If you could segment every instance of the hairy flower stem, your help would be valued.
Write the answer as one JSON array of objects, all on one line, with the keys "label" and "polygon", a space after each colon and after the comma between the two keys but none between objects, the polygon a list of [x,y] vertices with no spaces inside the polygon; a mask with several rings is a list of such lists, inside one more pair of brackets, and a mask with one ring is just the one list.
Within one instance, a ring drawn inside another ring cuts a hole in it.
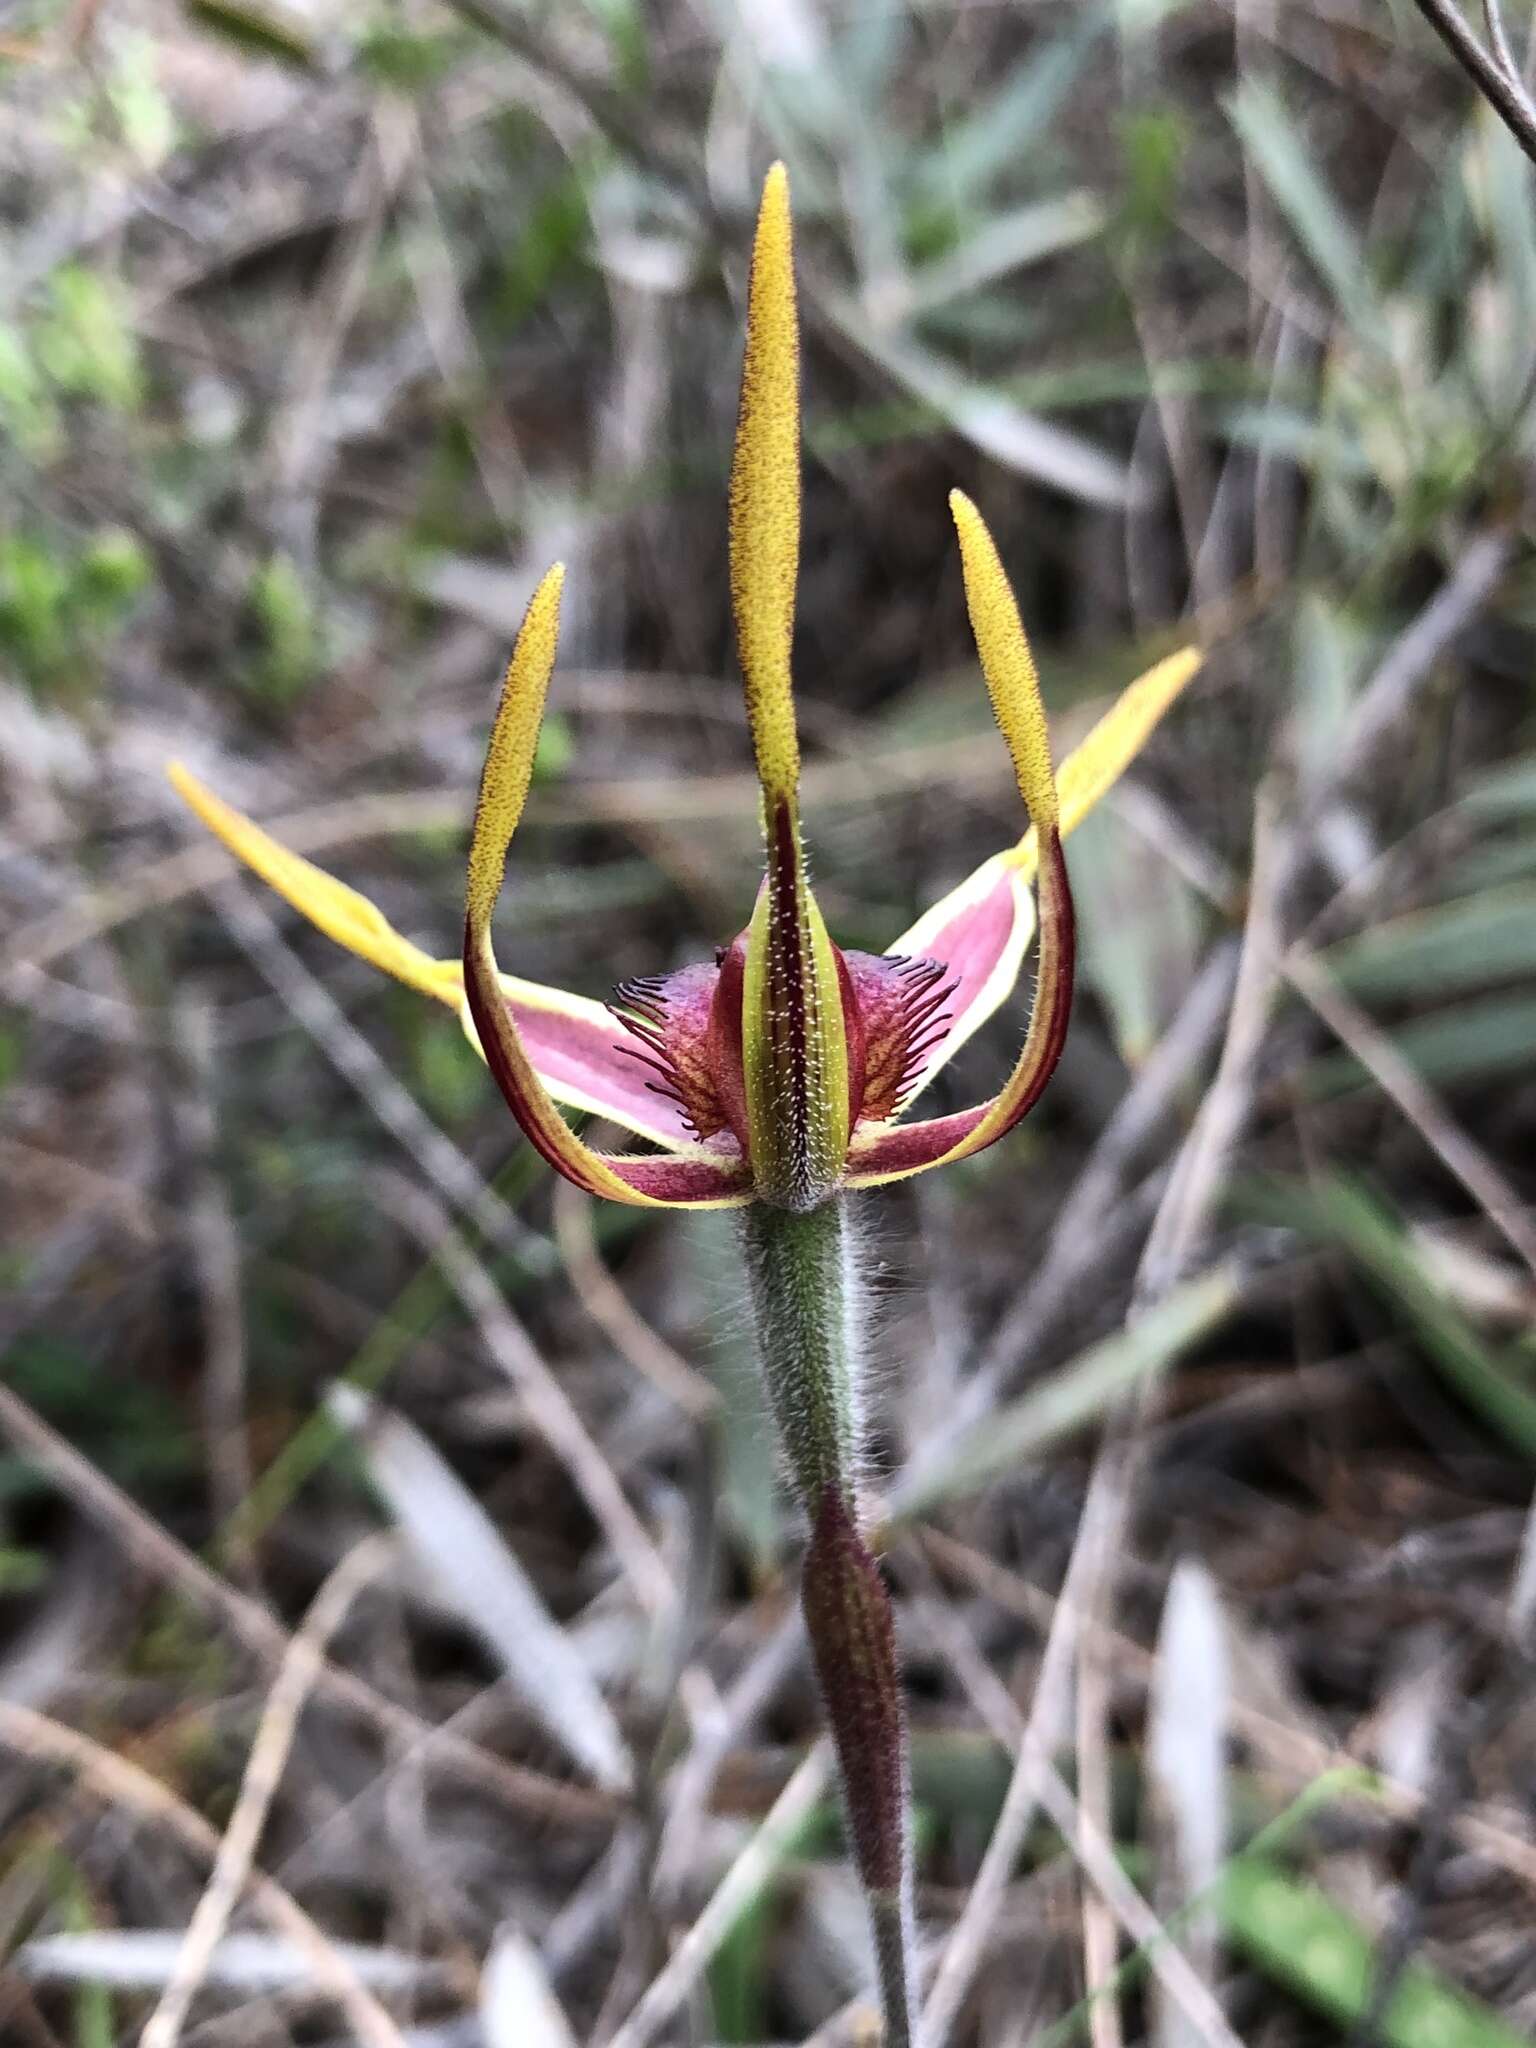
[{"label": "hairy flower stem", "polygon": [[801,1590],[807,1630],[836,1751],[850,1841],[871,1917],[888,2048],[915,2048],[915,1942],[907,1738],[891,1604],[877,1564],[861,1534],[857,1477],[862,1444],[858,1378],[860,1329],[859,1277],[846,1204],[835,1199],[801,1214],[755,1202],[744,1211],[743,1234],[763,1375],[793,1481],[811,1529]]},{"label": "hairy flower stem", "polygon": [[856,1349],[858,1337],[850,1221],[843,1202],[835,1199],[801,1214],[756,1201],[744,1210],[742,1228],[759,1350],[766,1390],[796,1492],[809,1522],[814,1523],[825,1488],[834,1485],[854,1500],[860,1428]]}]

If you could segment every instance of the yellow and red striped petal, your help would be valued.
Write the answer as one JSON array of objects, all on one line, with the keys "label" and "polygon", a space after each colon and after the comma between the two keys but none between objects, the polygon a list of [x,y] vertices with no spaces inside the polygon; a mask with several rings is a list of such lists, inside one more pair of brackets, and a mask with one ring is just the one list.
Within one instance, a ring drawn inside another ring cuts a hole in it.
[{"label": "yellow and red striped petal", "polygon": [[1026,1038],[1011,1076],[994,1099],[967,1111],[913,1125],[879,1128],[856,1135],[848,1164],[847,1185],[873,1186],[963,1158],[995,1142],[1015,1126],[1038,1099],[1060,1055],[1070,1011],[1074,966],[1074,937],[1071,898],[1061,846],[1058,801],[1037,677],[1010,587],[987,529],[971,502],[956,491],[951,498],[961,549],[968,608],[994,713],[1014,763],[1017,781],[1040,845],[1039,904],[1039,973]]},{"label": "yellow and red striped petal", "polygon": [[584,1190],[633,1206],[729,1207],[749,1198],[745,1163],[707,1155],[633,1159],[601,1154],[586,1145],[565,1122],[531,1060],[511,1007],[504,1001],[489,925],[502,887],[507,850],[526,803],[538,735],[556,651],[562,570],[557,564],[534,592],[514,649],[486,754],[469,853],[463,957],[465,1000],[488,1065],[522,1131],[547,1162]]},{"label": "yellow and red striped petal", "polygon": [[963,1159],[997,1141],[1016,1126],[1040,1098],[1064,1044],[1072,997],[1075,947],[1072,907],[1059,837],[1053,832],[1046,838],[1039,893],[1040,947],[1039,974],[1025,1044],[1004,1088],[988,1102],[945,1117],[906,1124],[872,1125],[854,1134],[844,1184],[851,1188],[873,1187]]},{"label": "yellow and red striped petal", "polygon": [[[625,1034],[603,1003],[518,977],[502,975],[501,986],[534,1065],[555,1101],[606,1117],[659,1146],[691,1155],[701,1150],[679,1106],[651,1088],[643,1070],[622,1049]],[[462,960],[434,959],[398,932],[370,900],[285,847],[176,763],[167,768],[168,778],[194,813],[237,857],[329,938],[394,978],[457,1012],[477,1053],[484,1054],[465,1002]]]},{"label": "yellow and red striped petal", "polygon": [[[1017,844],[994,855],[925,913],[888,949],[891,956],[927,957],[944,963],[955,985],[944,1035],[934,1044],[902,1099],[906,1107],[1000,1006],[1015,986],[1036,927],[1032,885],[1038,864],[1037,838],[1033,825]],[[1199,650],[1190,648],[1167,657],[1126,689],[1055,774],[1061,836],[1070,835],[1131,764],[1161,719],[1202,664]]]}]

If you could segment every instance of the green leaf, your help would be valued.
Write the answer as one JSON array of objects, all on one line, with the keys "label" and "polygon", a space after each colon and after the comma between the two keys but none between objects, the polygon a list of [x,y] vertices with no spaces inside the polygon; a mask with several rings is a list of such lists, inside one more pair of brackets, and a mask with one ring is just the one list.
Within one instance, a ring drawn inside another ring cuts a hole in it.
[{"label": "green leaf", "polygon": [[1255,166],[1312,263],[1331,290],[1340,310],[1359,337],[1386,351],[1385,323],[1353,229],[1304,148],[1300,123],[1272,88],[1249,80],[1227,102],[1228,115]]},{"label": "green leaf", "polygon": [[1419,997],[1432,990],[1437,998],[1452,991],[1536,973],[1536,887],[1487,890],[1377,924],[1359,936],[1331,947],[1323,957],[1331,972],[1355,994],[1380,998]]},{"label": "green leaf", "polygon": [[[1217,1907],[1229,1938],[1264,1973],[1345,2030],[1356,2028],[1372,2011],[1376,1947],[1366,1932],[1319,1888],[1292,1877],[1268,1859],[1248,1855],[1234,1862],[1217,1894]],[[1428,1966],[1414,1961],[1403,1970],[1374,2034],[1388,2048],[1530,2048],[1530,2043],[1485,2006],[1453,1986]]]},{"label": "green leaf", "polygon": [[1506,1364],[1459,1311],[1426,1277],[1404,1227],[1389,1210],[1362,1187],[1338,1177],[1309,1189],[1294,1183],[1277,1184],[1263,1200],[1279,1216],[1314,1239],[1344,1249],[1384,1302],[1411,1328],[1425,1357],[1436,1367],[1447,1384],[1514,1449],[1536,1461],[1536,1399],[1521,1382],[1518,1367]]},{"label": "green leaf", "polygon": [[126,412],[136,409],[143,396],[138,343],[128,324],[127,310],[119,287],[82,265],[65,264],[52,275],[49,310],[34,331],[36,356],[58,389]]},{"label": "green leaf", "polygon": [[[1536,1044],[1536,998],[1499,996],[1449,1007],[1414,1019],[1386,1034],[1392,1046],[1424,1079],[1438,1086],[1491,1080],[1502,1075],[1529,1073],[1532,1044]],[[1306,1098],[1317,1102],[1375,1082],[1371,1074],[1348,1052],[1332,1052],[1312,1060],[1303,1071],[1302,1086]]]},{"label": "green leaf", "polygon": [[[197,1466],[200,1444],[170,1392],[121,1373],[109,1346],[93,1352],[61,1338],[35,1333],[20,1337],[0,1358],[0,1378],[118,1482],[137,1492],[178,1482]],[[23,1455],[0,1457],[0,1498],[30,1495],[48,1484]]]},{"label": "green leaf", "polygon": [[910,172],[912,202],[920,209],[982,205],[986,187],[1019,164],[1019,137],[1045,135],[1071,88],[1092,45],[1104,29],[1103,17],[1081,9],[1074,25],[1009,70],[993,95],[956,112],[945,124],[940,140],[914,163]]},{"label": "green leaf", "polygon": [[1293,632],[1294,702],[1298,765],[1305,778],[1318,775],[1336,751],[1361,677],[1372,650],[1372,637],[1360,619],[1322,593],[1308,593],[1297,607]]},{"label": "green leaf", "polygon": [[1524,755],[1471,783],[1463,792],[1462,802],[1475,811],[1498,816],[1536,811],[1536,755]]},{"label": "green leaf", "polygon": [[319,52],[303,20],[272,0],[263,0],[263,4],[252,4],[252,0],[186,0],[187,13],[193,22],[252,56],[271,60],[293,69],[308,71],[317,68]]},{"label": "green leaf", "polygon": [[1134,262],[1167,237],[1175,223],[1179,179],[1189,141],[1189,125],[1180,110],[1169,106],[1146,106],[1121,118],[1119,136],[1124,165],[1124,194],[1117,228],[1125,256]]},{"label": "green leaf", "polygon": [[104,528],[92,537],[80,555],[73,594],[82,612],[96,625],[111,625],[125,612],[146,587],[153,576],[153,565],[143,546],[133,534],[122,528]]},{"label": "green leaf", "polygon": [[1240,1299],[1239,1277],[1233,1267],[1220,1267],[1181,1286],[1135,1322],[1099,1343],[1014,1403],[1005,1406],[968,1429],[927,1466],[919,1468],[893,1501],[893,1512],[907,1521],[942,1503],[972,1494],[996,1479],[1015,1472],[1064,1439],[1103,1420],[1129,1391],[1156,1375],[1219,1326]]},{"label": "green leaf", "polygon": [[46,388],[33,352],[17,328],[0,322],[0,429],[32,462],[43,463],[52,459],[59,451],[61,435],[59,414]]},{"label": "green leaf", "polygon": [[1072,841],[1072,883],[1080,936],[1080,972],[1101,1000],[1111,1020],[1116,1046],[1128,1066],[1136,1068],[1156,1044],[1195,973],[1202,921],[1189,884],[1164,860],[1148,850],[1145,840],[1111,803],[1103,805],[1079,827]]},{"label": "green leaf", "polygon": [[366,31],[357,48],[358,67],[382,85],[403,93],[424,92],[438,84],[464,55],[467,47],[466,38],[456,29],[416,32],[389,22],[379,22]]},{"label": "green leaf", "polygon": [[829,1801],[813,1805],[795,1827],[773,1842],[771,1855],[761,1879],[723,1935],[710,1962],[708,1977],[715,2037],[723,2044],[756,2044],[765,2038],[764,1988],[770,1980],[768,1953],[774,1926],[779,1880],[788,1865],[834,1843],[837,1832],[837,1811]]},{"label": "green leaf", "polygon": [[412,1006],[415,1077],[422,1097],[435,1118],[450,1128],[462,1126],[484,1100],[484,1069],[456,1019],[435,1010],[428,1015],[424,1005]]},{"label": "green leaf", "polygon": [[296,563],[285,553],[276,553],[260,566],[251,580],[250,603],[263,646],[256,676],[261,692],[282,704],[291,703],[317,675],[323,660],[321,628],[311,594]]}]

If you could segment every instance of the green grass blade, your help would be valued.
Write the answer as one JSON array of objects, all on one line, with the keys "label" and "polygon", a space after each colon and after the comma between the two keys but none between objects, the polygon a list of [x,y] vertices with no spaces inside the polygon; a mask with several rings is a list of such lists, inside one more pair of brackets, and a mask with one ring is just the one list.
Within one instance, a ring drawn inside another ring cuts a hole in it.
[{"label": "green grass blade", "polygon": [[1419,998],[1429,989],[1438,997],[1469,987],[1536,973],[1536,886],[1515,886],[1483,891],[1388,920],[1329,949],[1323,957],[1333,974],[1356,995],[1381,998]]},{"label": "green grass blade", "polygon": [[[1268,1859],[1249,1855],[1232,1865],[1216,1897],[1227,1936],[1258,1969],[1344,2029],[1353,2029],[1370,2013],[1375,1969],[1374,1945],[1364,1930],[1316,1887],[1291,1877]],[[1411,1963],[1403,1972],[1374,2034],[1388,2048],[1530,2048],[1530,2043],[1482,2004],[1452,1986],[1425,1964]]]},{"label": "green grass blade", "polygon": [[1337,1179],[1311,1191],[1293,1185],[1276,1194],[1274,1205],[1280,1214],[1313,1237],[1345,1249],[1378,1294],[1412,1329],[1424,1354],[1451,1387],[1514,1449],[1536,1460],[1536,1400],[1484,1342],[1470,1323],[1428,1280],[1402,1226],[1377,1200],[1356,1185]]},{"label": "green grass blade", "polygon": [[1385,330],[1380,307],[1368,278],[1359,243],[1336,198],[1323,181],[1304,146],[1298,120],[1272,89],[1251,80],[1230,97],[1227,110],[1243,145],[1310,260],[1329,287],[1341,312],[1358,336],[1385,351]]},{"label": "green grass blade", "polygon": [[894,1497],[891,1511],[905,1521],[943,1503],[972,1494],[994,1480],[1021,1467],[1076,1431],[1101,1423],[1122,1397],[1160,1372],[1224,1321],[1241,1296],[1236,1269],[1224,1265],[1183,1285],[1137,1321],[1099,1343],[1017,1401],[988,1416],[964,1433]]},{"label": "green grass blade", "polygon": [[[1414,1019],[1386,1034],[1394,1048],[1423,1079],[1437,1086],[1486,1081],[1506,1075],[1528,1075],[1531,1064],[1531,1048],[1536,1042],[1536,998],[1501,995],[1448,1007]],[[1305,1098],[1317,1102],[1375,1082],[1365,1068],[1348,1052],[1332,1052],[1312,1060],[1301,1078]]]}]

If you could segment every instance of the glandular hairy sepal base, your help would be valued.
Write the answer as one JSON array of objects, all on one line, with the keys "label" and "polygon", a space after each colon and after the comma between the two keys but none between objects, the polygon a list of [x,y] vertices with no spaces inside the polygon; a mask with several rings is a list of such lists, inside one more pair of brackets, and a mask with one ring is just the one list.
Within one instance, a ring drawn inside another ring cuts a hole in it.
[{"label": "glandular hairy sepal base", "polygon": [[850,1117],[847,1034],[837,957],[807,880],[795,806],[786,799],[766,807],[767,875],[748,933],[742,1009],[743,1055],[751,1169],[760,1201],[797,1213],[809,1212],[834,1194],[847,1155]]}]

